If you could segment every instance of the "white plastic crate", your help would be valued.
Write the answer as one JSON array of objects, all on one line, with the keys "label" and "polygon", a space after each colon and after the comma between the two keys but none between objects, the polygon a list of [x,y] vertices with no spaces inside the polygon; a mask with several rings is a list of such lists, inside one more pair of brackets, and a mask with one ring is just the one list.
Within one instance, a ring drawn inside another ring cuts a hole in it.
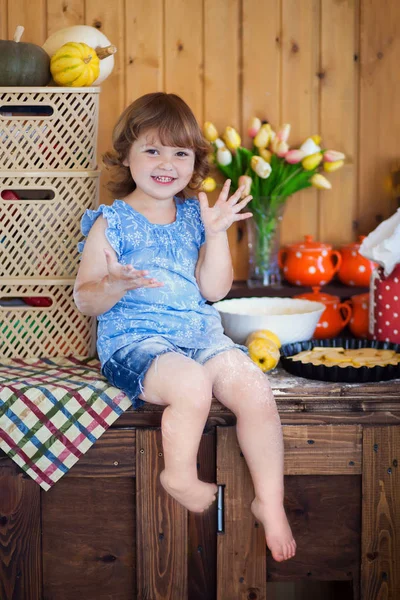
[{"label": "white plastic crate", "polygon": [[[76,307],[73,301],[73,282],[69,281],[65,284],[45,285],[42,281],[31,285],[22,284],[5,284],[0,287],[0,359],[12,358],[67,356],[93,356],[95,352],[95,319],[81,314]],[[37,305],[51,303],[50,307]]]},{"label": "white plastic crate", "polygon": [[[77,243],[82,237],[80,230],[80,220],[86,208],[96,208],[98,201],[99,179],[100,171],[72,172],[50,172],[44,171],[29,174],[18,172],[0,173],[0,276],[9,278],[16,277],[74,277],[77,272],[79,257],[77,250]],[[6,199],[2,196],[8,197],[13,196],[27,199]]]},{"label": "white plastic crate", "polygon": [[96,168],[97,163],[96,159],[100,87],[73,88],[43,87],[0,87],[0,170],[36,170],[40,169],[55,170],[83,170]]}]

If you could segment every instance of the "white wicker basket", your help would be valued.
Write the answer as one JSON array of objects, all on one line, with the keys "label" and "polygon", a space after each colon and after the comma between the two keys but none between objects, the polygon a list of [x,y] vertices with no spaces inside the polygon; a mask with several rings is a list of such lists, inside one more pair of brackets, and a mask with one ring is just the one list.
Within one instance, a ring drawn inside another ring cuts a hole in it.
[{"label": "white wicker basket", "polygon": [[[82,237],[80,230],[80,221],[85,209],[97,207],[100,171],[72,172],[56,172],[42,171],[28,174],[19,172],[0,172],[0,277],[74,277],[77,272],[79,257],[77,250],[77,243]],[[2,198],[11,191],[19,198],[28,198],[19,200]]]},{"label": "white wicker basket", "polygon": [[97,163],[96,159],[100,87],[75,88],[39,87],[0,87],[0,170],[36,170],[40,169],[55,170],[83,170],[96,168]]},{"label": "white wicker basket", "polygon": [[[54,284],[50,280],[33,283],[7,284],[0,286],[0,359],[9,358],[43,357],[76,355],[85,356],[93,356],[95,351],[95,337],[94,333],[95,319],[84,315],[79,312],[73,301],[73,281],[64,280],[64,285]],[[37,299],[48,299],[52,302],[51,306],[36,306],[41,302]],[[24,297],[29,304],[24,303]]]}]

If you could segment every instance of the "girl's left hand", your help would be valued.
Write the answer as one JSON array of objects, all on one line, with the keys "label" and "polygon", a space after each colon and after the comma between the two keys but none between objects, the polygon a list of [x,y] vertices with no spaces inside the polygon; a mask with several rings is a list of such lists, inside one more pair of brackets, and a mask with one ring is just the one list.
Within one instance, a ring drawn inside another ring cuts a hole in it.
[{"label": "girl's left hand", "polygon": [[206,193],[202,192],[198,194],[200,205],[201,216],[205,229],[206,235],[212,236],[225,231],[236,221],[240,221],[251,217],[252,213],[248,212],[239,214],[239,211],[245,207],[252,198],[250,195],[240,201],[240,197],[244,189],[243,185],[229,198],[229,189],[231,184],[231,180],[227,179],[217,200],[213,207],[209,207],[208,199]]}]

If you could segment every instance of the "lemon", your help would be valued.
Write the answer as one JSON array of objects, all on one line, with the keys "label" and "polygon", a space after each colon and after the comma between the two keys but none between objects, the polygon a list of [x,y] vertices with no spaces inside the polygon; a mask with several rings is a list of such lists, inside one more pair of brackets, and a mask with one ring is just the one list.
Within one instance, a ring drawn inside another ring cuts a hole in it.
[{"label": "lemon", "polygon": [[254,339],[260,338],[265,339],[267,339],[275,343],[278,348],[282,347],[281,346],[281,343],[279,337],[273,332],[269,330],[265,329],[263,330],[257,330],[251,333],[248,337],[246,341],[246,346]]},{"label": "lemon", "polygon": [[250,357],[259,367],[264,372],[269,371],[276,367],[280,359],[280,355],[278,347],[272,340],[259,337],[253,339],[247,345]]}]

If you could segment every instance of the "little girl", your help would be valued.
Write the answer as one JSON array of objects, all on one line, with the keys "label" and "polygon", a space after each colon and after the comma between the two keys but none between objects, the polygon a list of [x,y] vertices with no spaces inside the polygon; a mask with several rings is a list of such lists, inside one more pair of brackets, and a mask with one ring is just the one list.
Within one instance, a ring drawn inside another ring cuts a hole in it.
[{"label": "little girl", "polygon": [[83,255],[73,292],[78,310],[98,318],[98,352],[105,378],[128,395],[136,408],[145,402],[166,406],[161,420],[165,467],[160,476],[163,488],[190,511],[203,512],[215,499],[218,486],[198,480],[196,464],[199,444],[208,415],[213,395],[236,415],[238,440],[252,477],[256,495],[250,509],[265,528],[267,543],[275,560],[280,561],[294,557],[296,547],[283,505],[283,444],[280,420],[268,379],[248,357],[245,349],[224,335],[218,311],[205,301],[215,302],[226,296],[232,284],[232,266],[226,231],[233,222],[249,218],[252,213],[241,211],[251,199],[250,195],[241,200],[242,188],[229,197],[230,181],[226,182],[214,206],[210,207],[205,193],[186,199],[207,174],[209,149],[193,114],[183,100],[174,94],[152,93],[137,99],[123,112],[113,132],[113,151],[106,154],[103,161],[115,172],[110,188],[116,198],[111,206],[101,205],[98,210],[87,210],[82,219],[82,232],[88,238],[78,246]]}]

